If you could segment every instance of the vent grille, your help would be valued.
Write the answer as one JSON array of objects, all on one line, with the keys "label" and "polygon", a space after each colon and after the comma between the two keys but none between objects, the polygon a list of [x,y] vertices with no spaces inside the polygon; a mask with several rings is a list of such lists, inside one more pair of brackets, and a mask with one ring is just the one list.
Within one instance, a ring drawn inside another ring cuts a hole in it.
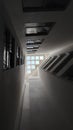
[{"label": "vent grille", "polygon": [[72,57],[72,55],[69,55],[66,59],[61,62],[53,72],[56,73],[58,73],[68,62]]},{"label": "vent grille", "polygon": [[56,60],[57,56],[56,56],[52,58],[49,63],[45,66],[44,70],[47,71],[49,66],[50,65]]},{"label": "vent grille", "polygon": [[69,80],[73,80],[73,52],[67,52],[69,53],[62,54],[58,56],[50,57],[48,57],[50,58],[46,60],[43,64],[42,66],[41,64],[41,69],[45,70],[43,71],[48,71],[49,73],[53,73],[52,74],[57,76],[57,77]]},{"label": "vent grille", "polygon": [[52,58],[51,56],[50,58],[49,58],[44,62],[46,63],[43,63],[41,68],[44,69],[45,66],[49,63]]},{"label": "vent grille", "polygon": [[48,69],[50,71],[61,59],[66,55],[64,54],[62,55],[57,57],[55,61],[50,65]]}]

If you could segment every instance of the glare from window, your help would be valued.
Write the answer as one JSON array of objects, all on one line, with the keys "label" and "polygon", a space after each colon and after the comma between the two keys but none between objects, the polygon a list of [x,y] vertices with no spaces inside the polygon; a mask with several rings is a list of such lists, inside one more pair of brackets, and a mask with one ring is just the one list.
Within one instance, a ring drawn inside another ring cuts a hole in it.
[{"label": "glare from window", "polygon": [[36,56],[36,60],[39,60],[39,56]]},{"label": "glare from window", "polygon": [[31,68],[34,69],[35,69],[35,65],[32,65]]},{"label": "glare from window", "polygon": [[29,65],[28,64],[27,69],[30,69],[32,67]]},{"label": "glare from window", "polygon": [[32,62],[31,60],[31,64],[35,64],[35,63],[34,59]]},{"label": "glare from window", "polygon": [[38,76],[39,72],[38,74],[39,69],[38,68],[40,64],[41,64],[45,57],[44,53],[43,55],[27,55],[26,58],[26,73],[27,77],[32,75],[33,74]]},{"label": "glare from window", "polygon": [[27,65],[28,65],[32,62],[29,61],[27,61]]},{"label": "glare from window", "polygon": [[31,56],[31,60],[34,60],[35,58],[35,56]]},{"label": "glare from window", "polygon": [[27,56],[26,60],[30,60],[30,56]]},{"label": "glare from window", "polygon": [[43,60],[44,58],[44,56],[40,56],[40,60]]},{"label": "glare from window", "polygon": [[36,65],[39,65],[39,61],[36,61]]}]

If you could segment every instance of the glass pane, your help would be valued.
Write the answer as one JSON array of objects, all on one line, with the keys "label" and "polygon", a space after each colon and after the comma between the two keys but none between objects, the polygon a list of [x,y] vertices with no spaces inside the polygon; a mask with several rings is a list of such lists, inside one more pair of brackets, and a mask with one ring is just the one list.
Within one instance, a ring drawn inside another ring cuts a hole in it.
[{"label": "glass pane", "polygon": [[36,60],[39,60],[39,56],[36,56]]},{"label": "glass pane", "polygon": [[35,69],[35,65],[32,65],[31,68],[34,69]]},{"label": "glass pane", "polygon": [[31,56],[31,60],[34,60],[35,58],[35,56]]},{"label": "glass pane", "polygon": [[39,63],[39,61],[36,61],[37,66]]},{"label": "glass pane", "polygon": [[43,60],[44,58],[44,56],[40,56],[40,60]]},{"label": "glass pane", "polygon": [[31,61],[31,64],[35,64],[35,61]]},{"label": "glass pane", "polygon": [[27,61],[27,65],[28,65],[32,62],[29,61]]},{"label": "glass pane", "polygon": [[28,64],[27,69],[30,69],[32,67],[29,65]]},{"label": "glass pane", "polygon": [[30,60],[30,56],[27,56],[26,60]]},{"label": "glass pane", "polygon": [[[34,74],[32,73],[34,70],[38,71],[37,68],[38,66],[39,68],[39,64],[43,61],[42,60],[46,59],[45,58],[44,54],[39,55],[41,54],[34,55],[36,54],[32,55],[34,54],[30,55],[27,55],[26,58],[26,75],[30,76],[30,75]],[[38,75],[37,74],[37,76],[38,76]]]}]

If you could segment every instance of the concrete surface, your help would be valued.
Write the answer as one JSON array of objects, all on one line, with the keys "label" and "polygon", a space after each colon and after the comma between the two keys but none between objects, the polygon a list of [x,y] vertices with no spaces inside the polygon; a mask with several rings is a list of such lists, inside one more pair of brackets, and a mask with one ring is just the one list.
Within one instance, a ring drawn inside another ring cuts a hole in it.
[{"label": "concrete surface", "polygon": [[53,102],[50,92],[49,88],[46,87],[48,86],[45,86],[41,80],[42,79],[36,78],[38,79],[33,78],[35,79],[30,79],[26,86],[24,100],[23,111],[22,115],[21,128],[20,130],[72,130],[72,126],[71,126],[69,121],[64,119],[67,119],[65,118],[64,118],[63,111],[58,108],[59,106]]}]

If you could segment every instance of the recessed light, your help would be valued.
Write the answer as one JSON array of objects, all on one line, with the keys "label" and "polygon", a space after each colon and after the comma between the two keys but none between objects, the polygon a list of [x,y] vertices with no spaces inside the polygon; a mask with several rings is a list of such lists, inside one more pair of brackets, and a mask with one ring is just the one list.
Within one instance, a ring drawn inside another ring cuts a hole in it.
[{"label": "recessed light", "polygon": [[34,41],[32,40],[28,40],[27,43],[28,44],[34,43]]},{"label": "recessed light", "polygon": [[48,35],[49,32],[55,23],[56,22],[49,22],[47,23],[29,23],[25,24],[25,35],[28,36],[37,36],[44,35]]},{"label": "recessed light", "polygon": [[39,46],[38,45],[42,44],[43,40],[42,38],[42,40],[38,39],[39,40],[29,40],[26,42],[26,46],[27,44],[28,46],[31,45],[34,46],[35,45]]},{"label": "recessed light", "polygon": [[32,45],[27,45],[27,49],[37,49],[41,46],[34,45],[30,46]]},{"label": "recessed light", "polygon": [[27,52],[38,51],[36,50],[28,49]]},{"label": "recessed light", "polygon": [[35,28],[26,28],[26,35],[32,34],[36,34],[37,33],[37,29]]},{"label": "recessed light", "polygon": [[33,49],[35,47],[29,46],[27,46],[27,49]]}]

